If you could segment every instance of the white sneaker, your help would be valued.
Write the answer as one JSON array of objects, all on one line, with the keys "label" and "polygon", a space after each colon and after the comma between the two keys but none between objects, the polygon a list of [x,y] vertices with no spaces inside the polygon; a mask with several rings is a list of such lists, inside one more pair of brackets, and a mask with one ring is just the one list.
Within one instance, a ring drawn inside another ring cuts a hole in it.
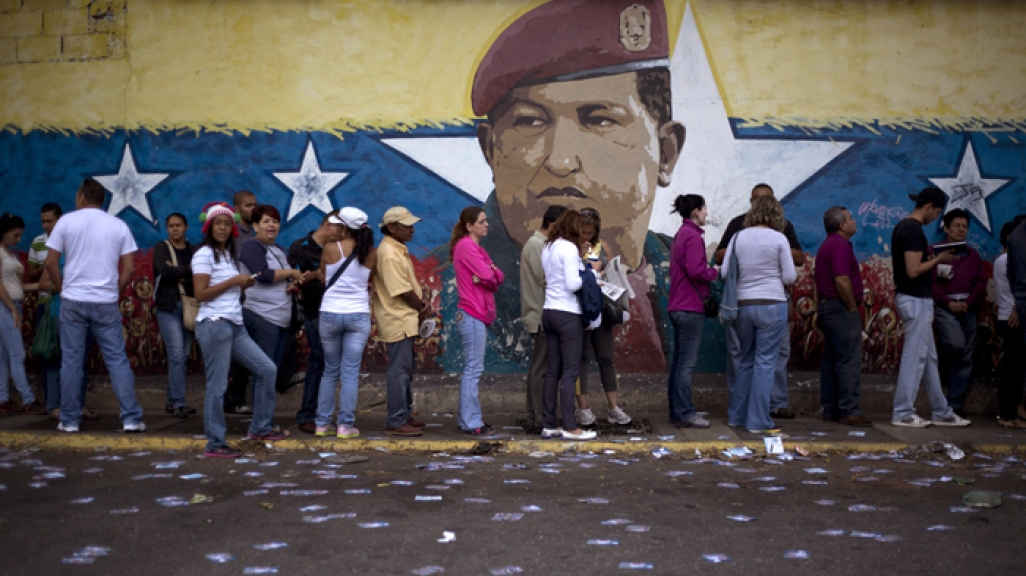
[{"label": "white sneaker", "polygon": [[930,426],[933,422],[920,418],[917,414],[913,414],[897,420],[892,420],[891,424],[894,426],[914,428],[924,428]]},{"label": "white sneaker", "polygon": [[594,424],[596,420],[595,416],[590,408],[585,408],[576,410],[575,414],[577,422],[582,426],[590,426]]},{"label": "white sneaker", "polygon": [[575,434],[565,431],[562,433],[562,437],[567,440],[576,440],[581,441],[590,440],[596,438],[597,434],[595,431],[582,430],[581,434]]},{"label": "white sneaker", "polygon": [[79,433],[79,426],[76,424],[66,424],[62,422],[59,424],[57,430],[68,433]]},{"label": "white sneaker", "polygon": [[543,428],[541,434],[542,439],[558,438],[563,436],[563,430],[560,428],[553,429]]},{"label": "white sneaker", "polygon": [[953,413],[946,418],[938,419],[933,419],[933,425],[945,427],[968,427],[972,422]]},{"label": "white sneaker", "polygon": [[619,406],[617,406],[608,412],[607,419],[610,424],[627,425],[632,421],[631,417],[624,412]]},{"label": "white sneaker", "polygon": [[123,427],[123,433],[138,433],[146,431],[146,426],[142,421],[134,423],[125,423]]}]

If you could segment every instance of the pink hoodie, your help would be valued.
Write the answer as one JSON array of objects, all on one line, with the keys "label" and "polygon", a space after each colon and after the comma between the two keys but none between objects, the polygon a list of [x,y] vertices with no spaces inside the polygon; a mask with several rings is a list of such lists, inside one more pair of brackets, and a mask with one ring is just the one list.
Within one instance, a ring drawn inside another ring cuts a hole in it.
[{"label": "pink hoodie", "polygon": [[[486,251],[475,242],[468,235],[457,242],[453,255],[453,262],[459,297],[458,308],[486,324],[490,324],[496,319],[496,313],[494,293],[504,281],[503,271],[493,267],[492,261]],[[479,279],[477,283],[472,280],[475,276]]]}]

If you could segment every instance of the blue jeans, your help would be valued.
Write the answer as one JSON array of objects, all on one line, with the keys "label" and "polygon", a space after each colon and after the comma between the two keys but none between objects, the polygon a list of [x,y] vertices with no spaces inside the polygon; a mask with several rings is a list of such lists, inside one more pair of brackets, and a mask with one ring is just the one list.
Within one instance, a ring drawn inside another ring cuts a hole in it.
[{"label": "blue jeans", "polygon": [[182,304],[179,300],[173,312],[157,311],[156,315],[161,335],[165,345],[168,368],[167,404],[175,408],[186,406],[185,398],[186,386],[186,376],[188,357],[193,345],[194,335],[192,331],[186,330],[183,324],[183,309]]},{"label": "blue jeans", "polygon": [[67,425],[77,425],[81,419],[81,408],[84,398],[81,384],[87,350],[85,346],[88,342],[87,336],[91,333],[95,338],[106,364],[111,382],[120,407],[120,418],[124,424],[140,423],[142,416],[142,410],[136,398],[134,375],[126,355],[121,313],[117,303],[102,303],[80,302],[62,299],[60,313],[60,339],[62,350],[61,389],[61,422]]},{"label": "blue jeans", "polygon": [[773,385],[770,398],[770,410],[775,411],[789,406],[789,400],[787,378],[787,368],[791,353],[790,324],[789,319],[786,330],[782,339],[775,366],[774,373]]},{"label": "blue jeans", "polygon": [[[16,387],[20,394],[23,405],[31,404],[36,400],[28,381],[25,369],[25,351],[20,326],[15,325],[14,316],[6,306],[0,305],[0,403],[8,402],[9,398],[8,380],[12,376]],[[22,308],[21,300],[14,303],[20,315]]]},{"label": "blue jeans", "polygon": [[253,416],[248,433],[259,436],[266,434],[272,430],[275,401],[275,389],[276,369],[273,363],[254,342],[243,327],[226,320],[204,319],[196,325],[196,338],[200,345],[204,360],[207,384],[204,406],[204,425],[208,442],[206,449],[210,450],[225,446],[226,423],[223,408],[223,398],[228,382],[228,370],[232,359],[254,375],[254,397]]},{"label": "blue jeans", "polygon": [[955,314],[945,307],[935,303],[934,318],[937,335],[937,344],[939,355],[939,370],[942,384],[947,384],[948,391],[946,397],[948,404],[954,409],[961,410],[964,406],[970,383],[977,330],[977,314],[974,310],[963,314]]},{"label": "blue jeans", "polygon": [[341,389],[338,396],[338,411],[336,421],[338,425],[353,426],[355,419],[354,413],[358,399],[359,373],[363,355],[371,330],[371,315],[366,313],[336,314],[323,312],[320,315],[320,340],[323,347],[323,371],[317,396],[316,426],[325,428],[330,422],[332,413],[335,408],[335,392],[336,386],[341,378]]},{"label": "blue jeans", "polygon": [[860,392],[860,377],[862,365],[862,321],[859,311],[851,312],[842,301],[834,299],[820,301],[817,313],[818,325],[823,333],[825,342],[821,364],[821,401],[824,419],[839,419],[862,414],[859,404]]},{"label": "blue jeans", "polygon": [[689,311],[670,311],[669,316],[674,332],[674,352],[669,374],[668,384],[669,418],[676,423],[684,423],[697,412],[692,402],[692,374],[697,361],[705,319],[703,314]]},{"label": "blue jeans", "polygon": [[472,316],[463,310],[457,309],[456,322],[462,338],[465,364],[460,386],[458,427],[465,431],[472,431],[484,425],[478,391],[478,385],[484,370],[484,363],[487,338],[487,327],[484,322]]},{"label": "blue jeans", "polygon": [[892,420],[899,420],[915,413],[914,402],[921,382],[925,386],[931,406],[933,419],[941,419],[949,417],[952,413],[942,390],[938,368],[938,358],[932,329],[934,308],[932,298],[921,298],[898,293],[894,299],[901,317],[905,334],[894,398]]},{"label": "blue jeans", "polygon": [[289,329],[280,327],[272,323],[255,313],[244,309],[243,313],[245,329],[251,338],[264,353],[274,364],[276,368],[281,366],[283,357],[288,343]]},{"label": "blue jeans", "polygon": [[319,329],[319,316],[305,318],[303,330],[310,350],[307,364],[301,408],[297,413],[297,423],[302,424],[313,422],[315,418],[318,405],[319,390],[324,371],[324,351]]},{"label": "blue jeans", "polygon": [[734,393],[729,400],[729,423],[752,430],[773,429],[773,422],[769,416],[770,408],[770,398],[774,381],[775,368],[782,340],[787,332],[787,302],[772,304],[756,304],[740,306],[738,317],[735,323],[740,344],[741,356],[738,368]]}]

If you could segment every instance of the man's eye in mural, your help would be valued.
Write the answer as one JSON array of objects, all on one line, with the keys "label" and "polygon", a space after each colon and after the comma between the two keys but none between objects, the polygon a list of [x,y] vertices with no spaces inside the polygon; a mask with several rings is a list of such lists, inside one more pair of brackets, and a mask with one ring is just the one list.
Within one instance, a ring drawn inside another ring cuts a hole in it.
[{"label": "man's eye in mural", "polygon": [[519,116],[514,119],[514,125],[517,127],[540,127],[546,124],[545,119],[537,116]]}]

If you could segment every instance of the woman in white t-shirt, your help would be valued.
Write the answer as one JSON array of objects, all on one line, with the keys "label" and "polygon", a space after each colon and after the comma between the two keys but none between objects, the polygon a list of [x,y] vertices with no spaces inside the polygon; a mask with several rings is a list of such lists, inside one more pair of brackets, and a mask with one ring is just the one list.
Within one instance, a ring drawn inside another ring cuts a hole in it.
[{"label": "woman in white t-shirt", "polygon": [[1007,249],[1008,239],[1013,230],[1024,221],[1018,217],[1003,226],[1000,232],[1000,241],[1004,249],[994,262],[993,275],[997,300],[997,333],[1002,342],[1001,372],[998,390],[998,425],[1007,428],[1026,428],[1026,420],[1020,417],[1023,412],[1023,385],[1026,374],[1026,344],[1015,307],[1015,301],[1007,274]]},{"label": "woman in white t-shirt", "polygon": [[271,205],[261,204],[252,210],[252,219],[255,236],[242,247],[239,258],[244,274],[252,275],[256,282],[255,286],[247,291],[243,309],[244,325],[250,336],[277,367],[281,367],[289,337],[292,314],[293,293],[302,275],[301,271],[290,268],[285,250],[275,244],[280,228],[280,212]]},{"label": "woman in white t-shirt", "polygon": [[[46,413],[45,406],[35,398],[28,381],[25,369],[25,350],[21,332],[22,320],[22,302],[26,288],[33,289],[22,285],[24,269],[13,249],[20,241],[25,227],[25,221],[19,216],[5,213],[0,217],[0,276],[3,280],[0,284],[0,413],[23,411],[33,415],[41,415]],[[9,397],[8,380],[12,377],[22,400],[22,407],[16,407]]]},{"label": "woman in white t-shirt", "polygon": [[[579,212],[569,209],[550,226],[546,243],[541,256],[546,285],[541,324],[546,334],[548,362],[543,391],[543,438],[561,438],[573,440],[591,440],[597,433],[579,428],[575,414],[575,386],[580,370],[584,333],[581,305],[576,294],[583,286],[581,274],[584,270],[582,256],[584,246],[582,236],[583,220]],[[562,427],[556,417],[557,395],[562,417]]]},{"label": "woman in white t-shirt", "polygon": [[735,325],[740,341],[741,354],[734,392],[729,399],[728,424],[735,427],[744,427],[753,433],[779,433],[770,416],[770,395],[773,383],[775,363],[784,338],[789,337],[787,320],[788,308],[785,286],[795,283],[796,273],[788,242],[783,233],[785,222],[781,204],[772,196],[760,196],[754,200],[744,220],[744,229],[736,234],[727,249],[722,270],[724,276],[729,270],[730,259],[736,257],[738,266],[737,295],[739,310]]},{"label": "woman in white t-shirt", "polygon": [[[371,331],[371,317],[369,283],[377,260],[373,232],[367,225],[367,215],[357,208],[345,207],[338,214],[329,217],[329,222],[338,228],[340,242],[325,244],[320,263],[320,273],[326,287],[319,311],[319,332],[324,354],[324,369],[318,393],[315,436],[335,435],[339,438],[348,439],[359,437],[354,414],[357,403],[359,375],[364,350]],[[334,430],[330,422],[336,403],[336,387],[341,379],[341,385],[337,397],[338,410]]]},{"label": "woman in white t-shirt", "polygon": [[281,440],[289,436],[273,424],[276,370],[272,361],[253,341],[243,326],[242,291],[254,285],[254,277],[242,273],[234,257],[234,240],[238,235],[234,210],[225,203],[213,203],[206,206],[202,215],[204,238],[191,263],[195,296],[200,303],[195,333],[203,353],[207,382],[204,410],[204,425],[208,442],[204,452],[205,456],[215,458],[236,458],[242,453],[225,442],[226,426],[223,408],[223,398],[228,382],[229,363],[233,359],[254,375],[254,402],[253,417],[247,434],[249,438],[264,442]]}]

